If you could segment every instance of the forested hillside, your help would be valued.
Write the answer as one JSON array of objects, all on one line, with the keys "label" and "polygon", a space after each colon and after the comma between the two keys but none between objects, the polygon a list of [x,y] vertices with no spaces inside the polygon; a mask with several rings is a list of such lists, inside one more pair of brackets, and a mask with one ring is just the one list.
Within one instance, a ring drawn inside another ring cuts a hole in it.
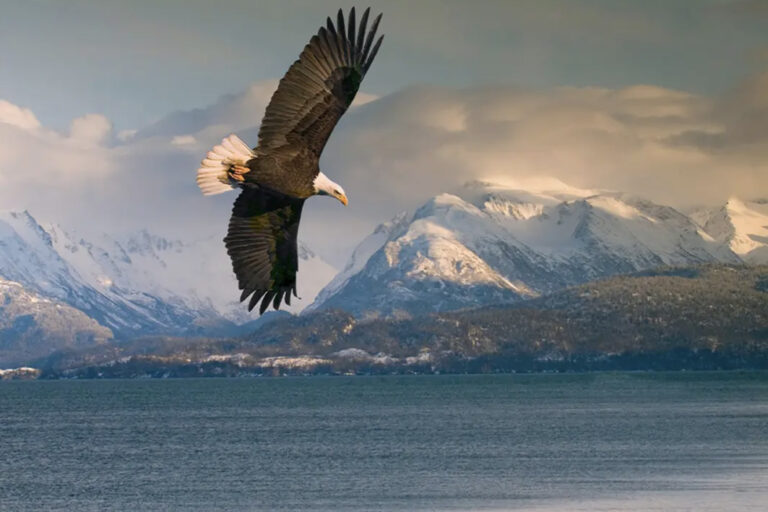
[{"label": "forested hillside", "polygon": [[667,268],[594,282],[510,306],[481,308],[401,320],[358,321],[349,313],[334,311],[277,320],[244,337],[233,339],[180,340],[171,338],[148,338],[114,347],[100,347],[97,351],[61,353],[37,364],[49,368],[48,375],[130,376],[143,375],[216,375],[220,374],[384,372],[589,370],[594,369],[677,369],[768,368],[768,266],[705,265],[696,267]]}]

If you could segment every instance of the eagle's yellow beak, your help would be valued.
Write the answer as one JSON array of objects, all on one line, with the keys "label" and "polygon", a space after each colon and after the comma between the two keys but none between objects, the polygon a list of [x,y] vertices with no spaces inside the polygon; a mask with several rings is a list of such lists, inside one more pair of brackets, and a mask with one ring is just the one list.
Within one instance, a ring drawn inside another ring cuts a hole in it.
[{"label": "eagle's yellow beak", "polygon": [[345,194],[339,194],[337,197],[337,198],[343,205],[347,206],[348,204],[348,200]]}]

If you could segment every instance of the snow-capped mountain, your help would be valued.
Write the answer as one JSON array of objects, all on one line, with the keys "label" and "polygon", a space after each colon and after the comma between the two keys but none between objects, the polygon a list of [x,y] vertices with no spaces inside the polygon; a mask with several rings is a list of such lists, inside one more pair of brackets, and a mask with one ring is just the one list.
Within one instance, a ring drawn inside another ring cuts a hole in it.
[{"label": "snow-capped mountain", "polygon": [[768,200],[742,201],[736,198],[731,198],[721,208],[703,209],[691,213],[691,218],[698,223],[700,227],[717,241],[727,246],[747,263],[758,264],[768,264]]},{"label": "snow-capped mountain", "polygon": [[0,368],[8,367],[46,355],[55,350],[65,348],[83,348],[104,343],[113,336],[111,331],[80,311],[58,301],[48,299],[36,293],[26,289],[19,283],[0,279]]},{"label": "snow-capped mountain", "polygon": [[357,245],[342,271],[337,274],[317,295],[314,302],[306,308],[307,312],[311,311],[335,294],[355,275],[362,270],[372,255],[382,247],[392,236],[405,228],[410,220],[407,212],[401,212],[391,220],[376,227],[373,232]]},{"label": "snow-capped mountain", "polygon": [[[237,286],[223,245],[219,237],[192,241],[169,240],[144,231],[125,237],[103,235],[87,238],[57,225],[43,226],[27,212],[0,212],[0,277],[15,281],[44,296],[54,298],[73,306],[118,333],[202,333],[226,330],[254,318],[238,301]],[[300,311],[335,274],[335,270],[305,247],[300,248],[300,276],[304,301],[294,301],[294,312]]]},{"label": "snow-capped mountain", "polygon": [[733,251],[702,230],[688,217],[674,209],[620,193],[573,188],[555,180],[545,180],[524,188],[484,182],[471,182],[455,194],[442,194],[431,199],[410,218],[400,216],[379,228],[361,244],[343,273],[320,293],[312,309],[341,308],[362,316],[412,314],[515,301],[610,275],[627,273],[663,265],[684,265],[716,261],[737,263],[741,260]]}]

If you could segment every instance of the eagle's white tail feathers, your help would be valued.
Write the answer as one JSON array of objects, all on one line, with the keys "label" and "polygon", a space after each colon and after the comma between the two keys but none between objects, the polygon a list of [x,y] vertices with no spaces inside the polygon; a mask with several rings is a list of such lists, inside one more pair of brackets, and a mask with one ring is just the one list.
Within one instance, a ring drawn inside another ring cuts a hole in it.
[{"label": "eagle's white tail feathers", "polygon": [[247,162],[256,155],[238,136],[232,134],[222,140],[221,144],[214,147],[201,162],[201,166],[197,172],[197,183],[203,194],[208,195],[219,194],[237,188],[236,181],[230,179],[230,171],[236,166],[245,167]]}]

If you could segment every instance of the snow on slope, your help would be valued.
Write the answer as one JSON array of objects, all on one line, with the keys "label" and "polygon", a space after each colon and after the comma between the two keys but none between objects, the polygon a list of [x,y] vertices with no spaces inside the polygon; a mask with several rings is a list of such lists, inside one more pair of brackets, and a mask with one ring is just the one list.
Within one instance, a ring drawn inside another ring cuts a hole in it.
[{"label": "snow on slope", "polygon": [[[149,233],[145,230],[119,239],[102,234],[94,243],[68,233],[59,226],[51,226],[49,230],[59,253],[95,286],[150,293],[171,302],[180,301],[196,311],[210,311],[236,323],[252,320],[253,316],[238,300],[237,283],[221,238],[217,236],[191,241],[170,240]],[[301,243],[299,249],[299,289],[301,300],[295,300],[285,311],[298,312],[312,300],[319,291],[335,275],[336,270]]]},{"label": "snow on slope", "polygon": [[[255,318],[237,300],[239,296],[228,256],[219,237],[192,241],[169,240],[144,231],[123,237],[104,235],[88,238],[56,225],[43,227],[27,212],[2,212],[0,216],[0,276],[17,281],[44,295],[57,298],[85,312],[103,324],[119,332],[139,332],[204,333],[213,328],[226,329]],[[335,270],[306,247],[300,246],[299,291],[304,300],[295,300],[291,307],[293,312],[299,312],[335,274]]]},{"label": "snow on slope", "polygon": [[377,251],[397,232],[407,226],[409,218],[407,212],[402,212],[389,221],[376,227],[373,232],[357,245],[343,270],[334,276],[332,280],[315,294],[314,302],[305,308],[307,312],[311,311],[318,305],[322,303],[344,286],[351,277],[360,272],[372,255]]},{"label": "snow on slope", "polygon": [[130,331],[141,332],[167,332],[181,325],[190,324],[196,315],[182,304],[170,304],[149,293],[138,291],[127,293],[118,288],[93,286],[92,276],[84,275],[64,257],[66,253],[59,253],[52,237],[28,212],[0,212],[0,276],[18,282],[42,295],[58,299],[82,311],[102,324],[118,332]]},{"label": "snow on slope", "polygon": [[[456,194],[442,194],[433,198],[416,211],[409,221],[398,220],[399,229],[389,232],[385,241],[381,230],[363,243],[344,276],[322,292],[312,309],[338,307],[363,316],[427,312],[499,302],[511,302],[609,275],[632,272],[665,264],[680,265],[714,261],[739,262],[738,256],[705,233],[685,215],[672,208],[622,194],[596,190],[581,190],[550,179],[519,189],[517,184],[507,185],[472,181]],[[362,266],[360,256],[369,252],[372,247],[378,247]]]},{"label": "snow on slope", "polygon": [[21,284],[0,278],[0,367],[14,366],[28,362],[32,359],[45,356],[56,349],[67,348],[81,348],[104,343],[113,336],[111,331],[80,311],[55,300],[51,300],[24,288]]},{"label": "snow on slope", "polygon": [[690,215],[701,227],[701,228],[715,240],[727,246],[746,262],[754,264],[768,264],[768,200],[748,201],[742,201],[736,198],[731,198],[720,208],[698,210]]},{"label": "snow on slope", "polygon": [[27,211],[23,212],[0,212],[0,274],[7,279],[23,282],[29,281],[30,276],[34,276],[35,286],[41,293],[56,296],[64,281],[73,279],[66,264],[53,249],[50,237]]}]

